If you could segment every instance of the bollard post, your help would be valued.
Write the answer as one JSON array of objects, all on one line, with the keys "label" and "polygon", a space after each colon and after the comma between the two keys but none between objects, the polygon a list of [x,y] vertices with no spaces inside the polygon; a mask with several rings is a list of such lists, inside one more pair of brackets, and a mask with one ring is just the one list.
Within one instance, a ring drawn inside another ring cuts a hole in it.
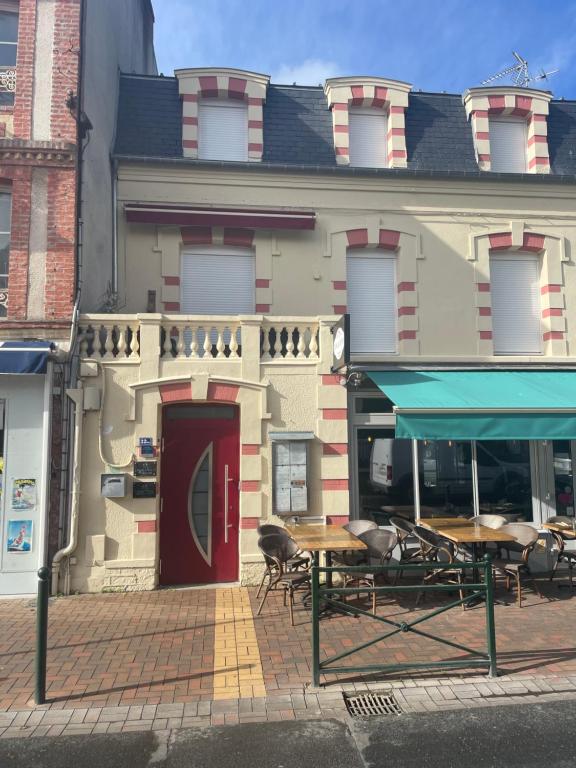
[{"label": "bollard post", "polygon": [[319,615],[319,590],[320,588],[318,567],[315,563],[312,568],[312,577],[311,581],[312,597],[312,675],[313,685],[318,688],[320,684],[320,658]]},{"label": "bollard post", "polygon": [[46,701],[46,673],[47,651],[48,612],[49,590],[49,581],[50,571],[48,567],[44,566],[38,570],[38,585],[36,619],[36,647],[35,670],[35,694],[34,698],[36,704],[44,704]]},{"label": "bollard post", "polygon": [[492,559],[488,552],[484,557],[484,574],[486,594],[486,624],[489,664],[489,677],[497,677],[498,673],[497,668],[496,641],[494,610],[494,587],[493,582]]}]

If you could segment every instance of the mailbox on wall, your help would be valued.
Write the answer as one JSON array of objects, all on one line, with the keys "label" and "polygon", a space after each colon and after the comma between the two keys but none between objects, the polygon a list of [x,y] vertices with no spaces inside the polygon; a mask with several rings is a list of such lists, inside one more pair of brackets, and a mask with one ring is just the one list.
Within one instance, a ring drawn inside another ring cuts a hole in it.
[{"label": "mailbox on wall", "polygon": [[101,474],[101,496],[108,498],[124,498],[127,494],[127,475],[123,473],[118,474]]},{"label": "mailbox on wall", "polygon": [[287,515],[307,512],[309,504],[308,481],[309,445],[314,436],[312,432],[274,432],[269,434],[272,445],[273,491],[273,500],[274,512],[279,515]]}]

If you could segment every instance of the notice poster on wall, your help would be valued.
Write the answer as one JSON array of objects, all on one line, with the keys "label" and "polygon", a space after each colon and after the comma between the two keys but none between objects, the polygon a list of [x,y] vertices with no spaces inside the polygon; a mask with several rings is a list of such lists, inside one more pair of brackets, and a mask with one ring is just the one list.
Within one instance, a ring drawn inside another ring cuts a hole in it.
[{"label": "notice poster on wall", "polygon": [[36,479],[16,479],[13,481],[12,494],[12,510],[16,511],[29,510],[35,509],[37,501],[36,498]]},{"label": "notice poster on wall", "polygon": [[33,520],[9,520],[7,534],[7,552],[12,553],[27,553],[31,551],[32,547],[32,542]]}]

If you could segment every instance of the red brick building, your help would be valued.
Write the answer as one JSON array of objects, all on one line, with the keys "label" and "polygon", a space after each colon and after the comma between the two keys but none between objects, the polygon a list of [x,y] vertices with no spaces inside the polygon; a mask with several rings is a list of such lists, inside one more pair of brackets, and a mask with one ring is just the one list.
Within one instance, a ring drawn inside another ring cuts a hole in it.
[{"label": "red brick building", "polygon": [[[13,347],[0,369],[0,545],[0,593],[27,592],[33,584],[30,577],[47,556],[66,541],[69,439],[74,418],[70,403],[61,393],[75,381],[75,361],[71,344],[74,314],[81,301],[82,271],[98,275],[102,281],[83,278],[96,293],[89,296],[88,304],[105,291],[107,274],[112,268],[112,228],[102,211],[111,210],[112,188],[109,158],[117,100],[117,70],[122,69],[148,74],[156,72],[152,38],[153,14],[150,0],[0,0],[0,350]],[[27,551],[10,551],[10,533],[18,524],[29,526]],[[14,500],[22,480],[29,480],[27,504]],[[45,360],[29,369],[28,345]],[[84,227],[93,241],[82,246]],[[42,346],[39,341],[54,345],[55,353]],[[26,435],[27,448],[19,442],[18,435]],[[101,255],[91,265],[91,250]],[[109,257],[110,268],[102,267]]]}]

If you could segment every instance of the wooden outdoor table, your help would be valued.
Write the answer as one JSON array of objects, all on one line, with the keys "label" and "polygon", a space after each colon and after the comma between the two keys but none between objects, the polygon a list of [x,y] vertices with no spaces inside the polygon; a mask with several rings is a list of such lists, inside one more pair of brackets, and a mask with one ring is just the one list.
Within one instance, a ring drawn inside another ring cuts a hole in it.
[{"label": "wooden outdoor table", "polygon": [[[330,568],[332,564],[331,553],[336,551],[359,550],[367,549],[367,545],[340,525],[325,525],[297,524],[285,526],[287,531],[297,544],[301,550],[312,552],[314,559],[314,565],[319,566],[319,553],[324,550],[326,554],[326,566]],[[328,587],[332,587],[332,574],[328,572],[326,581]]]},{"label": "wooden outdoor table", "polygon": [[[516,541],[515,537],[499,529],[495,529],[475,523],[471,520],[462,518],[436,518],[432,520],[420,520],[421,524],[456,544],[466,544],[471,545],[473,561],[477,562],[484,550],[487,542],[507,542]],[[479,579],[479,570],[473,569],[473,579],[477,584]]]},{"label": "wooden outdoor table", "polygon": [[557,522],[547,522],[542,525],[543,528],[560,533],[564,537],[572,539],[576,539],[576,530],[574,530],[574,527],[567,523]]}]

